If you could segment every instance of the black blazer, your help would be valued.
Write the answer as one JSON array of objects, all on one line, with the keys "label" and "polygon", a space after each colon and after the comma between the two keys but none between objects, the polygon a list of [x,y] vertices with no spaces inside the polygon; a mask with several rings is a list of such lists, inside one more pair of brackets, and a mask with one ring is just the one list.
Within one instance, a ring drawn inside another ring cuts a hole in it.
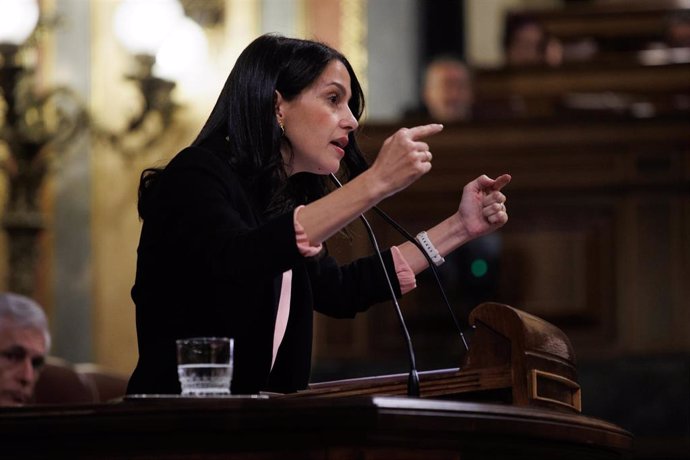
[{"label": "black blazer", "polygon": [[[351,317],[373,304],[389,299],[389,292],[378,260],[374,257],[365,258],[341,267],[327,253],[314,258],[304,258],[297,250],[292,211],[268,220],[262,215],[242,178],[234,172],[221,149],[191,147],[179,152],[155,181],[144,202],[144,220],[138,250],[136,279],[131,293],[135,303],[139,359],[128,386],[128,393],[180,393],[176,365],[175,339],[198,336],[224,336],[236,339],[232,393],[255,393],[262,390],[290,392],[305,388],[308,384],[311,362],[312,310],[336,317]],[[293,269],[291,308],[286,332],[271,372],[272,345],[282,272]],[[400,290],[390,251],[384,251],[384,259],[398,297]]]}]

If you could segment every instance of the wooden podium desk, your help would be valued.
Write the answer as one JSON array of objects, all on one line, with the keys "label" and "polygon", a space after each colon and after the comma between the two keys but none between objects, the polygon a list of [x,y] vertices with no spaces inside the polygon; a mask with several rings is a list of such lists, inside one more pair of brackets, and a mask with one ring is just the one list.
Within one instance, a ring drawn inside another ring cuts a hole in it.
[{"label": "wooden podium desk", "polygon": [[363,396],[350,398],[185,399],[172,398],[128,400],[98,405],[40,406],[0,409],[0,458],[17,459],[54,458],[87,459],[333,459],[351,460],[398,459],[554,459],[604,459],[625,457],[631,446],[631,435],[615,425],[581,415],[528,407],[400,397]]},{"label": "wooden podium desk", "polygon": [[[566,336],[548,322],[506,305],[486,302],[473,309],[469,323],[476,327],[472,345],[463,368],[420,373],[420,399],[397,396],[405,391],[404,376],[382,376],[346,381],[325,382],[298,393],[279,395],[232,396],[225,398],[182,398],[176,395],[164,396],[128,397],[116,403],[96,405],[40,406],[0,409],[0,458],[141,459],[252,459],[386,460],[559,459],[608,459],[624,457],[631,449],[632,435],[612,424],[582,415],[572,348]],[[500,394],[502,403],[478,403],[476,397]]]}]

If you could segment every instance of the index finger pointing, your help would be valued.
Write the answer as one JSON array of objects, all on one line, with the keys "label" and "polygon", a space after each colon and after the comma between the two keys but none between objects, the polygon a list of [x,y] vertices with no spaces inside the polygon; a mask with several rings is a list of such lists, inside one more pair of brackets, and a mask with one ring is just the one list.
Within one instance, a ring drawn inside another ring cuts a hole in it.
[{"label": "index finger pointing", "polygon": [[435,134],[439,132],[443,129],[443,124],[429,124],[427,125],[422,125],[413,127],[408,129],[411,139],[416,140]]}]

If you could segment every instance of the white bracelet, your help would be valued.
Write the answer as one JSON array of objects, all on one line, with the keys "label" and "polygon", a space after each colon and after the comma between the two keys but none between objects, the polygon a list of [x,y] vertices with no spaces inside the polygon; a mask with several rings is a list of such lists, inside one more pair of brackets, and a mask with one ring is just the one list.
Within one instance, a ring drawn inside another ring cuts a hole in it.
[{"label": "white bracelet", "polygon": [[435,265],[438,266],[442,265],[445,261],[433,244],[430,240],[426,232],[422,230],[416,237],[417,241],[420,243]]}]

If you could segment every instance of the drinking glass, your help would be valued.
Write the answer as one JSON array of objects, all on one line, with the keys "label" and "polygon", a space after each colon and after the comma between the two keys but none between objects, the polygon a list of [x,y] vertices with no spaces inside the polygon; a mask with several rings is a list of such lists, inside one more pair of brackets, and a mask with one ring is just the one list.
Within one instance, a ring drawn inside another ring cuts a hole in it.
[{"label": "drinking glass", "polygon": [[233,338],[217,337],[197,337],[195,338],[180,339],[176,341],[177,347],[178,374],[183,396],[202,396],[225,395],[230,394],[230,388],[233,370],[233,356],[234,342]]}]

